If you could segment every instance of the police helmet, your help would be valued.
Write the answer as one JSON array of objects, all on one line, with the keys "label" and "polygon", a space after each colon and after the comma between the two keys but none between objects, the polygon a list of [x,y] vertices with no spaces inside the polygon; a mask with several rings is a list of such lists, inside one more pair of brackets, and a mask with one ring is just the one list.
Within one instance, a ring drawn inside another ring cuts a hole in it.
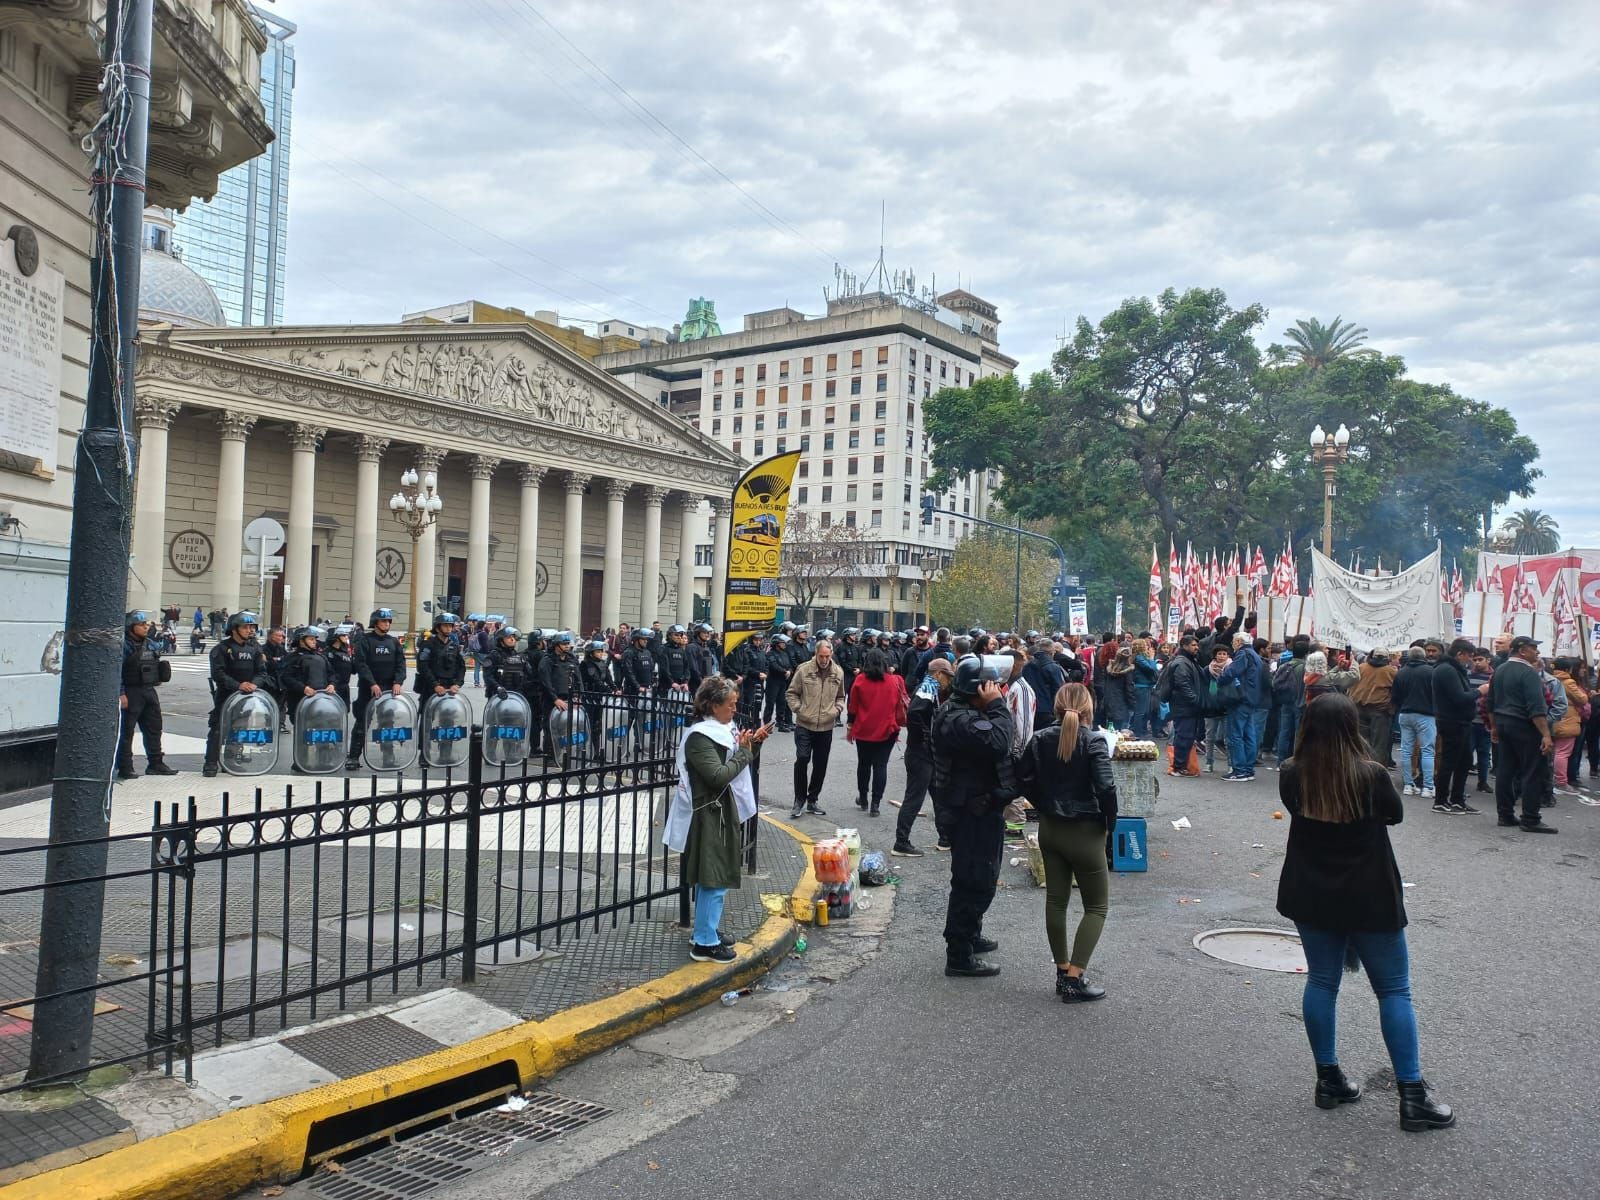
[{"label": "police helmet", "polygon": [[436,630],[445,625],[456,625],[461,622],[457,614],[447,611],[442,611],[434,615],[432,626]]},{"label": "police helmet", "polygon": [[968,631],[968,636],[975,639],[986,634],[986,630],[980,626],[973,626]]},{"label": "police helmet", "polygon": [[372,610],[368,623],[369,627],[374,626],[380,621],[394,621],[394,614],[392,609],[385,607]]},{"label": "police helmet", "polygon": [[305,625],[296,629],[294,635],[294,642],[297,647],[307,637],[314,638],[319,645],[324,639],[324,630],[320,627],[313,625]]},{"label": "police helmet", "polygon": [[512,625],[503,625],[495,635],[497,641],[502,642],[509,637],[514,642],[521,637],[520,631]]},{"label": "police helmet", "polygon": [[861,631],[858,627],[852,626],[847,626],[841,632],[841,636],[845,638],[854,638],[859,636]]},{"label": "police helmet", "polygon": [[771,638],[771,643],[775,646],[787,645],[791,639],[785,634],[780,632],[775,634]]},{"label": "police helmet", "polygon": [[688,633],[686,629],[682,624],[674,623],[668,627],[666,631],[669,636]]},{"label": "police helmet", "polygon": [[602,638],[595,638],[587,643],[587,649],[590,653],[599,652],[605,652],[609,649],[606,641]]},{"label": "police helmet", "polygon": [[648,642],[653,636],[653,631],[647,628],[640,627],[632,630],[631,635],[631,640],[636,641],[642,639]]},{"label": "police helmet", "polygon": [[1027,631],[1026,636],[1027,640],[1031,642],[1038,640],[1041,635],[1037,629],[1031,629]]},{"label": "police helmet", "polygon": [[835,636],[834,631],[828,628],[822,628],[817,633],[818,640],[831,639]]},{"label": "police helmet", "polygon": [[969,655],[964,657],[956,664],[953,689],[957,695],[975,695],[983,682],[999,682],[999,672],[997,668],[987,665],[984,658],[976,655]]},{"label": "police helmet", "polygon": [[791,634],[795,631],[796,627],[794,623],[790,621],[783,621],[778,627],[779,632],[786,635]]},{"label": "police helmet", "polygon": [[571,646],[574,640],[573,636],[569,631],[563,630],[558,631],[547,631],[549,635],[546,639],[552,644],[558,646],[564,645]]},{"label": "police helmet", "polygon": [[246,626],[259,627],[259,620],[256,614],[248,611],[241,611],[231,615],[227,623],[226,631],[230,634],[239,628]]},{"label": "police helmet", "polygon": [[485,614],[477,613],[469,613],[467,619],[473,622],[482,622],[488,619]]},{"label": "police helmet", "polygon": [[149,613],[144,610],[133,610],[126,613],[125,622],[125,630],[131,629],[133,625],[140,623],[150,624],[151,620]]},{"label": "police helmet", "polygon": [[705,634],[709,635],[715,632],[714,627],[708,622],[700,622],[695,627],[696,634]]},{"label": "police helmet", "polygon": [[862,631],[862,637],[869,641],[875,639],[879,636],[879,631],[872,628],[867,628]]}]

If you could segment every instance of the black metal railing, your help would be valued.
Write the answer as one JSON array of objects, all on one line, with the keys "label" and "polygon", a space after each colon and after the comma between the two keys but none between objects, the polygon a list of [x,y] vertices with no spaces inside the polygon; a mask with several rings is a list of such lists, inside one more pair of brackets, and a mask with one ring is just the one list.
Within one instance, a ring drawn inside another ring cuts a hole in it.
[{"label": "black metal railing", "polygon": [[[150,831],[107,838],[106,972],[95,989],[109,1011],[95,1020],[94,1066],[145,1060],[191,1077],[194,1049],[308,1023],[329,1012],[478,977],[478,972],[542,957],[567,938],[641,919],[689,920],[689,897],[659,831],[677,781],[676,746],[692,717],[686,697],[575,696],[592,736],[556,734],[548,749],[511,768],[484,764],[476,730],[466,763],[451,770],[427,769],[417,776],[309,777],[272,798],[248,784],[156,812]],[[41,844],[0,848],[0,931],[36,944],[38,925],[28,919],[44,889]],[[0,1036],[0,1091],[47,1082],[24,1079],[26,1029],[8,1042]],[[746,830],[747,861],[755,867],[755,821]],[[26,990],[20,978],[7,982],[13,993]]]}]

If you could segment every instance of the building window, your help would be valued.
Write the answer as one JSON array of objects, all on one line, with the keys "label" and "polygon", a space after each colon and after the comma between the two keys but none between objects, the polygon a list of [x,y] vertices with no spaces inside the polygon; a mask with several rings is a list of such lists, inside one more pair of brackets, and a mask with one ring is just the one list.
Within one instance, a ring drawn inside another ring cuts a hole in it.
[{"label": "building window", "polygon": [[813,385],[810,382],[802,383],[801,398],[802,402],[807,402],[811,401],[813,397],[812,390]]},{"label": "building window", "polygon": [[824,410],[824,425],[831,425],[835,423],[836,417],[836,411],[835,406],[826,406]]},{"label": "building window", "polygon": [[846,486],[846,501],[852,503],[856,502],[858,498],[858,484],[851,483]]},{"label": "building window", "polygon": [[940,360],[939,367],[939,374],[941,379],[947,378],[947,367],[948,365],[946,360]]},{"label": "building window", "polygon": [[787,439],[781,437],[777,439],[776,448],[776,453],[783,454],[787,452]]},{"label": "building window", "polygon": [[882,502],[884,494],[884,484],[880,481],[872,484],[871,498],[875,501]]},{"label": "building window", "polygon": [[732,429],[734,434],[740,434],[743,430],[743,422],[742,417],[735,417],[733,420],[733,424]]},{"label": "building window", "polygon": [[756,365],[756,374],[755,378],[757,382],[764,382],[767,377],[767,367],[765,363]]},{"label": "building window", "polygon": [[931,354],[926,354],[924,357],[924,369],[927,373],[932,371],[932,361]]},{"label": "building window", "polygon": [[887,402],[881,400],[875,403],[875,419],[880,420],[885,420],[887,413]]},{"label": "building window", "polygon": [[755,391],[755,402],[757,406],[764,406],[766,397],[766,388],[757,388]]},{"label": "building window", "polygon": [[824,440],[823,447],[824,451],[832,451],[835,447],[834,442],[835,436],[833,432],[824,433]]},{"label": "building window", "polygon": [[[928,464],[926,460],[923,460],[921,464],[920,473],[920,479],[924,482],[928,479]],[[910,460],[908,459],[908,465]]]},{"label": "building window", "polygon": [[869,599],[877,600],[881,598],[881,585],[878,581],[874,580],[869,582]]},{"label": "building window", "polygon": [[916,377],[908,374],[907,379],[907,395],[916,395]]},{"label": "building window", "polygon": [[778,365],[778,379],[785,380],[789,378],[790,370],[789,360],[781,360]]},{"label": "building window", "polygon": [[881,509],[872,509],[870,515],[870,525],[874,527],[881,527],[883,523],[882,518],[883,514]]},{"label": "building window", "polygon": [[908,510],[902,513],[902,532],[909,534],[911,526],[911,516]]},{"label": "building window", "polygon": [[874,474],[883,474],[885,465],[885,456],[881,455],[875,455],[873,461],[873,470]]},{"label": "building window", "polygon": [[734,381],[735,385],[744,383],[745,379],[745,369],[743,366],[735,368]]},{"label": "building window", "polygon": [[851,475],[858,475],[858,467],[859,459],[856,457],[849,457],[847,465],[847,473]]},{"label": "building window", "polygon": [[917,363],[917,352],[914,347],[909,347],[909,361],[908,359],[909,368],[914,371]]},{"label": "building window", "polygon": [[906,420],[909,426],[915,423],[916,406],[914,402],[907,401],[906,410]]},{"label": "building window", "polygon": [[805,357],[802,361],[802,374],[807,375],[813,374],[813,367],[814,359],[811,357]]},{"label": "building window", "polygon": [[[912,460],[909,456],[904,459],[905,464],[904,471],[905,475],[909,478],[912,473]],[[923,462],[922,477],[926,479],[927,473],[927,463]]]},{"label": "building window", "polygon": [[860,421],[860,407],[859,403],[852,403],[850,407],[850,420],[853,424]]},{"label": "building window", "polygon": [[861,377],[857,376],[851,378],[850,395],[860,395],[862,382]]},{"label": "building window", "polygon": [[735,454],[739,454],[742,453],[742,441],[735,439],[732,444],[732,449]]},{"label": "building window", "polygon": [[819,514],[819,524],[821,528],[826,529],[831,527],[832,521],[832,513],[825,511]]},{"label": "building window", "polygon": [[836,396],[837,380],[830,379],[825,382],[825,398],[832,398]]},{"label": "building window", "polygon": [[800,439],[800,450],[803,452],[809,452],[811,448],[811,438],[809,434],[803,434]]},{"label": "building window", "polygon": [[856,524],[856,514],[854,510],[847,510],[845,514],[845,525],[849,528],[855,528]]},{"label": "building window", "polygon": [[802,478],[809,478],[809,461],[802,459],[799,464],[798,476]]},{"label": "building window", "polygon": [[964,497],[963,502],[963,511],[964,515],[971,515],[971,501],[970,497]]},{"label": "building window", "polygon": [[849,600],[854,598],[854,586],[851,582],[847,581],[842,585],[843,598]]},{"label": "building window", "polygon": [[744,395],[743,391],[735,391],[733,395],[733,406],[735,410],[743,409],[744,404]]},{"label": "building window", "polygon": [[804,427],[811,425],[812,411],[810,408],[806,408],[801,411],[800,425]]},{"label": "building window", "polygon": [[808,487],[803,486],[798,488],[797,495],[798,503],[804,506],[808,501]]},{"label": "building window", "polygon": [[754,444],[754,453],[757,458],[764,456],[764,439],[756,438]]},{"label": "building window", "polygon": [[928,398],[931,394],[931,381],[927,380],[923,380],[923,397]]},{"label": "building window", "polygon": [[885,345],[881,345],[877,347],[877,363],[881,365],[889,362],[889,346]]},{"label": "building window", "polygon": [[838,355],[834,353],[829,353],[826,359],[826,371],[830,373],[837,371],[837,363]]},{"label": "building window", "polygon": [[823,476],[830,479],[833,475],[833,459],[827,459],[823,461]]},{"label": "building window", "polygon": [[903,486],[903,502],[907,504],[911,503],[912,499],[912,484],[908,481]]},{"label": "building window", "polygon": [[975,377],[972,371],[968,371],[967,376],[967,383],[969,387],[973,385],[975,381]]},{"label": "building window", "polygon": [[851,429],[848,434],[848,449],[859,449],[860,445],[860,434],[859,430]]},{"label": "building window", "polygon": [[857,349],[852,352],[852,368],[858,369],[862,366],[863,356],[863,350]]},{"label": "building window", "polygon": [[777,415],[776,429],[783,430],[787,428],[788,415],[787,411],[780,411]]},{"label": "building window", "polygon": [[765,425],[765,414],[756,414],[754,421],[754,429],[757,431],[764,431]]},{"label": "building window", "polygon": [[712,424],[712,436],[720,436],[722,429],[722,422],[720,418],[714,418]]},{"label": "building window", "polygon": [[886,443],[886,432],[883,427],[879,427],[874,432],[874,447],[884,447]]},{"label": "building window", "polygon": [[833,486],[831,484],[822,486],[821,498],[823,503],[831,503],[833,498]]},{"label": "building window", "polygon": [[721,386],[723,382],[723,369],[716,369],[713,373],[713,386]]},{"label": "building window", "polygon": [[888,392],[888,375],[885,373],[881,373],[876,376],[876,391],[880,393]]},{"label": "building window", "polygon": [[780,405],[788,403],[788,387],[785,385],[778,388],[777,401]]}]

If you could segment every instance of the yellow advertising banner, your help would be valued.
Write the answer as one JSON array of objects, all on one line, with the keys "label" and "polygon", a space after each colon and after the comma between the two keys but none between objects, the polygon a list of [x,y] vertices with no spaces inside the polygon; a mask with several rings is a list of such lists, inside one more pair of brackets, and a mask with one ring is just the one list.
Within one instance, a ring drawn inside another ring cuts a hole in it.
[{"label": "yellow advertising banner", "polygon": [[751,467],[740,479],[733,493],[724,612],[724,655],[729,653],[753,633],[767,630],[775,620],[779,591],[779,570],[791,488],[800,455],[797,451],[765,459]]}]

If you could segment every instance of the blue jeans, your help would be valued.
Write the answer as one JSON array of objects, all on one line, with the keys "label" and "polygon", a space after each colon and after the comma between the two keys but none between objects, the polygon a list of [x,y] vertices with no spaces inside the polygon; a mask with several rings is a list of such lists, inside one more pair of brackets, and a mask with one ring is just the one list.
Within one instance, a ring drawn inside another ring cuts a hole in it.
[{"label": "blue jeans", "polygon": [[1316,1064],[1336,1065],[1336,1009],[1347,943],[1354,945],[1379,1003],[1381,1031],[1398,1081],[1412,1082],[1422,1079],[1417,1021],[1410,991],[1408,950],[1404,930],[1380,933],[1327,931],[1297,923],[1307,962],[1308,971],[1301,1012]]},{"label": "blue jeans", "polygon": [[1254,715],[1252,708],[1247,705],[1240,705],[1229,712],[1226,719],[1228,752],[1231,770],[1236,775],[1254,776],[1257,748]]},{"label": "blue jeans", "polygon": [[1279,708],[1279,719],[1276,758],[1280,764],[1293,755],[1301,713],[1299,706],[1285,704]]},{"label": "blue jeans", "polygon": [[1473,724],[1473,745],[1476,758],[1476,770],[1480,784],[1486,784],[1490,776],[1493,756],[1493,747],[1491,734],[1484,724]]},{"label": "blue jeans", "polygon": [[693,941],[696,946],[713,947],[719,945],[720,937],[718,930],[723,912],[727,888],[712,888],[696,885],[694,889],[694,908]]},{"label": "blue jeans", "polygon": [[1149,738],[1152,728],[1152,709],[1151,688],[1136,686],[1133,690],[1133,703],[1130,724],[1131,731],[1136,738]]},{"label": "blue jeans", "polygon": [[1404,784],[1410,784],[1413,746],[1420,743],[1421,786],[1426,789],[1432,789],[1434,785],[1434,764],[1437,735],[1435,718],[1430,715],[1414,713],[1401,713],[1398,718],[1401,732],[1401,740],[1399,766]]},{"label": "blue jeans", "polygon": [[[1254,736],[1254,742],[1256,750],[1256,760],[1259,760],[1264,742],[1265,731],[1271,709],[1267,707],[1250,708]],[[1252,773],[1254,767],[1252,762]]]}]

